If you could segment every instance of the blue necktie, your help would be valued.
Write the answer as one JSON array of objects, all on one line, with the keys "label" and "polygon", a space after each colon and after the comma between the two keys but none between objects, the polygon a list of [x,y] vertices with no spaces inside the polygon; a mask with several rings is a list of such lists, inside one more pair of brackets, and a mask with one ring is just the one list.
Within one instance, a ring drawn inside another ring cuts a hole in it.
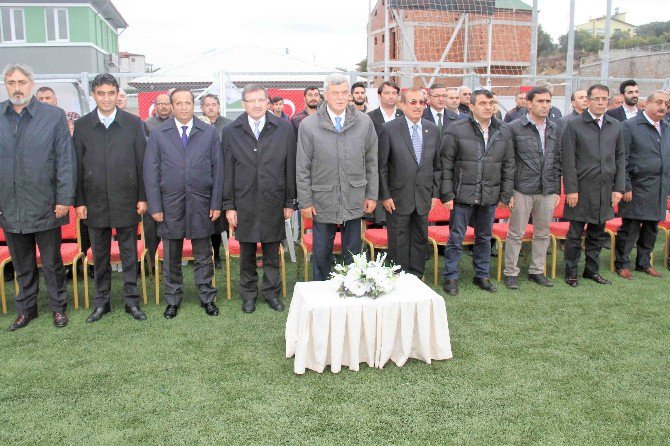
[{"label": "blue necktie", "polygon": [[260,133],[259,127],[260,123],[260,121],[254,121],[254,134],[257,140],[259,139]]},{"label": "blue necktie", "polygon": [[340,132],[342,128],[341,122],[342,120],[342,118],[338,116],[336,117],[335,118],[335,127],[338,132]]},{"label": "blue necktie", "polygon": [[186,148],[188,139],[187,132],[188,126],[182,126],[182,135],[181,135],[183,147]]},{"label": "blue necktie", "polygon": [[418,129],[419,127],[416,123],[413,127],[412,137],[411,135],[413,147],[416,157],[417,163],[419,164],[421,160],[422,144],[421,136]]}]

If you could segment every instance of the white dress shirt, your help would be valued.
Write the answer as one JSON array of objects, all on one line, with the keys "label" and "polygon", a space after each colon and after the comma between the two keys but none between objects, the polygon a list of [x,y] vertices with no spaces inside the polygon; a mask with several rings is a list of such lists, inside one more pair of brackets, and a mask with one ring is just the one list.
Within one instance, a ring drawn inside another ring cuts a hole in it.
[{"label": "white dress shirt", "polygon": [[183,124],[180,122],[175,118],[174,119],[175,123],[180,136],[181,137],[183,132],[182,129],[183,125],[187,127],[186,131],[187,139],[190,135],[190,133],[193,126],[193,117],[187,124]]},{"label": "white dress shirt", "polygon": [[258,129],[259,136],[262,131],[266,122],[266,118],[265,114],[257,121],[255,120],[248,115],[248,122],[251,128],[252,132],[255,130],[255,122],[259,122]]},{"label": "white dress shirt", "polygon": [[430,107],[430,111],[434,119],[435,124],[438,124],[439,120],[437,114],[440,113],[441,115],[442,126],[443,124],[444,126],[445,113],[445,109],[443,109],[440,111],[438,111],[432,107]]},{"label": "white dress shirt", "polygon": [[345,119],[346,113],[346,107],[345,109],[341,114],[337,114],[328,107],[326,107],[334,127],[337,128],[336,123],[336,119],[334,118],[338,117],[342,119],[340,119],[340,125],[342,129],[344,126]]},{"label": "white dress shirt", "polygon": [[638,115],[638,110],[636,106],[633,106],[633,107],[629,109],[626,104],[623,104],[623,108],[625,113],[626,119],[629,119]]},{"label": "white dress shirt", "polygon": [[643,113],[645,117],[652,126],[654,126],[659,134],[661,133],[660,122],[661,121],[657,122],[653,121],[647,114],[646,111],[643,111]]},{"label": "white dress shirt", "polygon": [[587,109],[588,113],[591,115],[594,120],[599,119],[599,121],[597,121],[597,123],[600,129],[602,129],[604,118],[605,120],[605,115],[603,115],[599,117],[597,117],[591,113],[591,111]]},{"label": "white dress shirt", "polygon": [[393,109],[393,113],[392,111],[391,115],[387,115],[382,107],[380,107],[381,112],[385,123],[390,121],[396,118],[397,109],[395,106]]},{"label": "white dress shirt", "polygon": [[97,109],[97,113],[100,121],[107,129],[115,119],[117,112],[117,108],[115,107],[113,112],[108,116],[104,116],[101,112],[100,109]]}]

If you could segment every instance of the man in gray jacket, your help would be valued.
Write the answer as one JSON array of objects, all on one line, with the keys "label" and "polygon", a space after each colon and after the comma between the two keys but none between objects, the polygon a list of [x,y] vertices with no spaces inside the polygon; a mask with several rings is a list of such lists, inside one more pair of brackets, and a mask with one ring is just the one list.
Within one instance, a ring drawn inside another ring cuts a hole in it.
[{"label": "man in gray jacket", "polygon": [[333,260],[332,250],[337,224],[341,225],[342,249],[345,263],[351,263],[353,255],[361,252],[361,219],[363,214],[374,211],[378,195],[378,145],[377,136],[372,120],[349,104],[349,87],[348,78],[342,75],[335,74],[327,77],[324,83],[324,100],[315,113],[303,119],[298,131],[296,177],[299,205],[303,219],[313,219],[313,246],[312,259],[314,280],[327,280],[330,274]]},{"label": "man in gray jacket", "polygon": [[2,73],[9,100],[0,103],[0,227],[4,230],[20,288],[19,295],[16,300],[17,318],[8,328],[13,331],[21,328],[37,317],[37,297],[39,290],[39,277],[36,260],[36,246],[40,250],[42,266],[49,295],[49,305],[53,313],[54,324],[58,327],[64,327],[68,322],[65,312],[67,301],[65,273],[60,250],[61,242],[61,226],[67,223],[69,207],[74,203],[76,161],[64,111],[60,108],[39,102],[32,94],[34,86],[33,72],[29,67],[17,64],[9,64]]}]

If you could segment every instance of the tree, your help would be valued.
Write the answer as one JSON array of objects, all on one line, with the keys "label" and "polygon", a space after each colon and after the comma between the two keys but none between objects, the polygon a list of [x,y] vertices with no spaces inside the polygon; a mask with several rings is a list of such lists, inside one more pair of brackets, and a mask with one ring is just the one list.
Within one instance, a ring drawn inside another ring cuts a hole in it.
[{"label": "tree", "polygon": [[554,42],[550,35],[542,29],[541,24],[538,28],[538,56],[545,56],[549,55],[553,53],[557,50],[558,46]]},{"label": "tree", "polygon": [[356,70],[360,72],[367,72],[368,70],[368,62],[367,57],[363,59],[358,63],[356,65]]},{"label": "tree", "polygon": [[[576,52],[597,53],[601,46],[601,42],[598,38],[594,37],[587,30],[575,30],[575,41],[574,48]],[[567,48],[568,36],[566,34],[559,37],[559,50],[563,53],[567,53]]]},{"label": "tree", "polygon": [[665,22],[652,22],[638,26],[635,33],[637,37],[647,36],[651,36],[660,37],[666,33],[670,33],[670,20]]}]

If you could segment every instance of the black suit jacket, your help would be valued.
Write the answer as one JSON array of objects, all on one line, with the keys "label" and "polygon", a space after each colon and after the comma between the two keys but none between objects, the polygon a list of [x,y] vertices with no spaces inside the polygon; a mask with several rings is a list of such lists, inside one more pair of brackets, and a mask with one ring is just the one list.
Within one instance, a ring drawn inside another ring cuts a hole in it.
[{"label": "black suit jacket", "polygon": [[408,215],[416,209],[417,213],[421,215],[427,215],[431,207],[431,198],[439,196],[439,190],[441,177],[440,158],[440,136],[436,125],[425,119],[421,120],[423,142],[421,160],[417,163],[406,119],[396,119],[383,126],[379,139],[379,177],[380,181],[379,196],[380,200],[393,199],[396,208],[395,212]]},{"label": "black suit jacket", "polygon": [[[616,119],[620,122],[622,122],[626,120],[626,114],[623,105],[614,109],[608,110],[606,112],[607,115],[612,117]],[[638,109],[638,114],[640,113]]]},{"label": "black suit jacket", "polygon": [[[443,113],[443,120],[442,131],[444,135],[444,131],[445,132],[449,125],[461,119],[466,119],[469,117],[466,115],[459,115],[445,108],[442,113]],[[431,122],[435,123],[433,115],[429,106],[424,111],[423,115],[423,119],[429,120]]]},{"label": "black suit jacket", "polygon": [[[368,113],[368,117],[369,116],[373,122],[378,137],[385,122],[382,112],[380,107]],[[403,113],[400,109],[396,109],[396,113],[395,117],[397,118],[405,115]]]}]

